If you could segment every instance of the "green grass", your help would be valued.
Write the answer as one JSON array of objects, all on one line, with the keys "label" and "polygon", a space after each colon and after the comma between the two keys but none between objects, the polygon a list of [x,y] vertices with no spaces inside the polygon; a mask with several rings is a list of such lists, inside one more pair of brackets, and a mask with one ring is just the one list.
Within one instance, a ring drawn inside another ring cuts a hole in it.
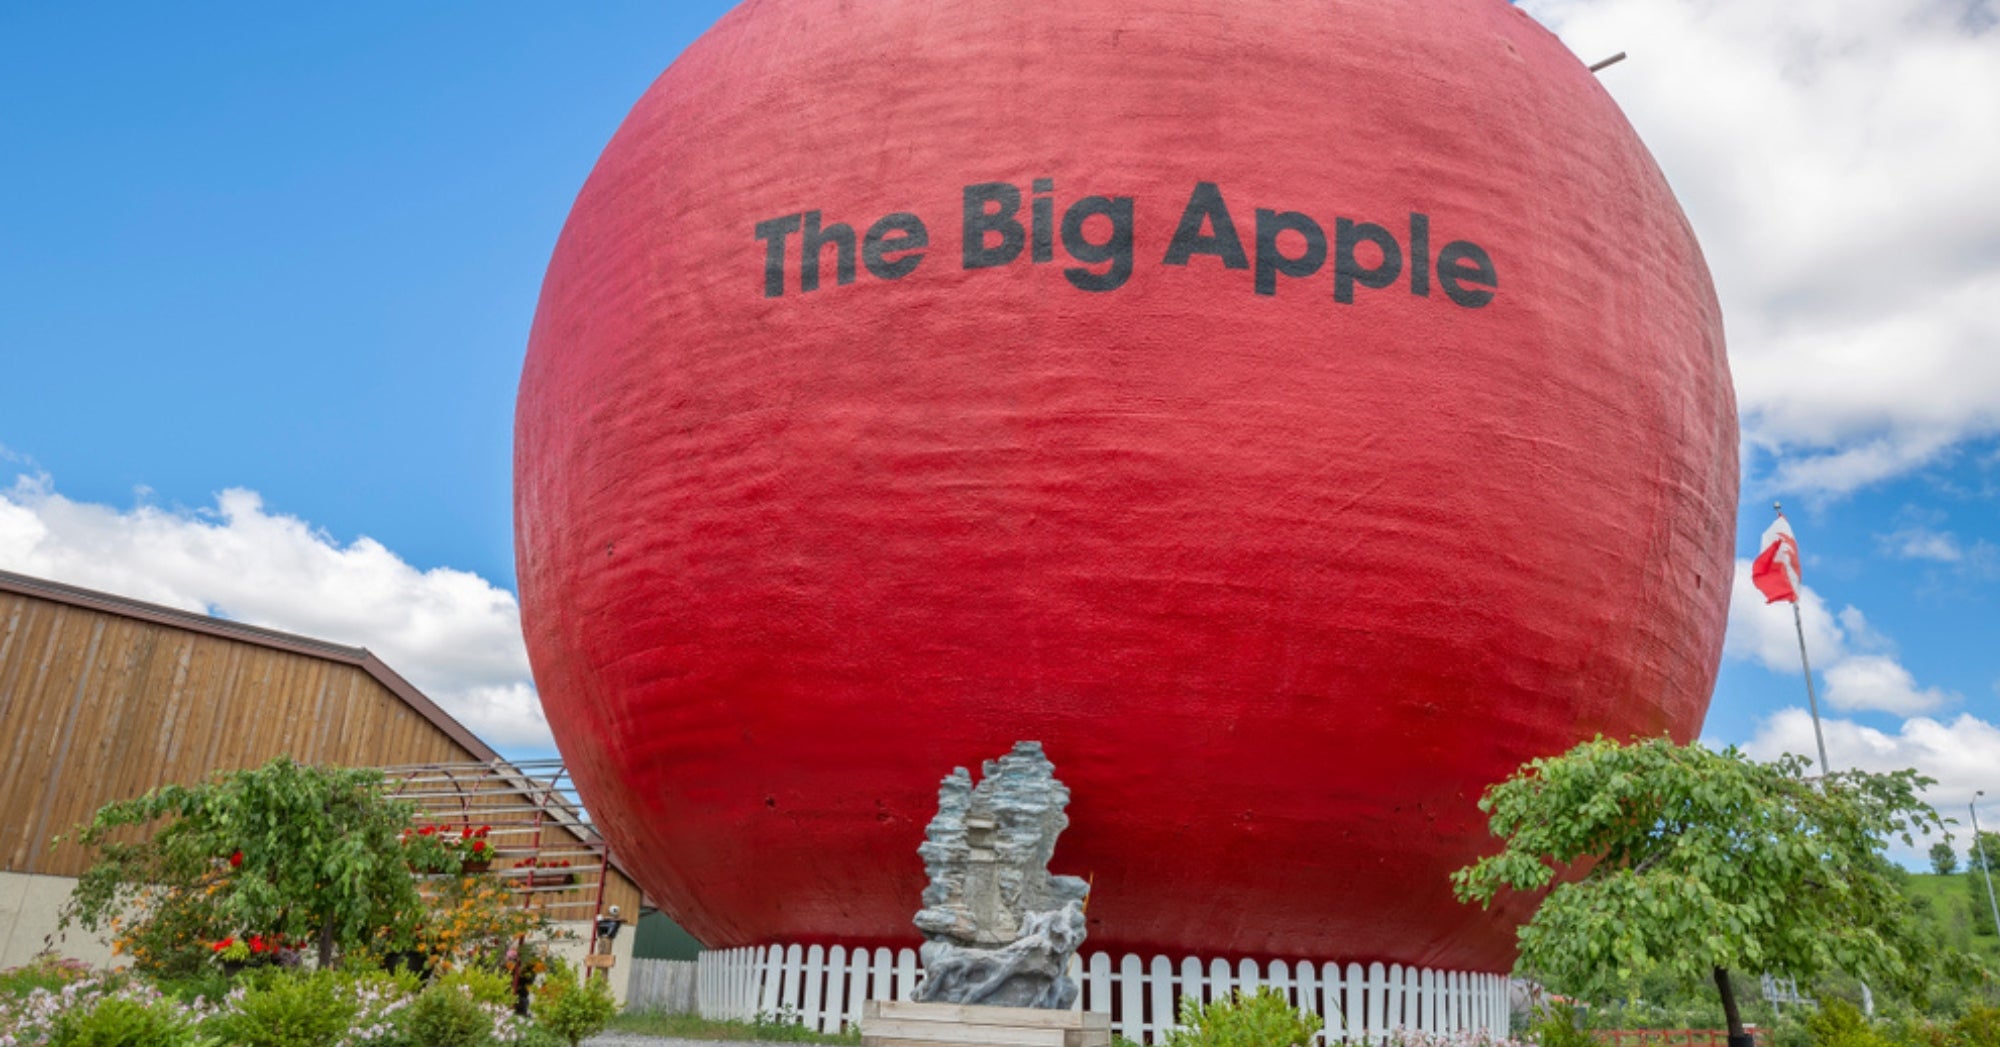
[{"label": "green grass", "polygon": [[[1974,933],[1973,908],[1975,896],[1966,886],[1967,873],[1961,872],[1944,876],[1922,873],[1912,874],[1906,885],[1907,894],[1918,907],[1920,917],[1930,921],[1946,944],[1972,953],[1991,969],[2000,970],[2000,937]],[[1987,905],[1982,882],[1977,897],[1978,905]]]},{"label": "green grass", "polygon": [[0,999],[25,997],[38,988],[57,993],[66,985],[90,976],[89,967],[79,961],[58,959],[51,956],[44,956],[25,965],[0,972]]},{"label": "green grass", "polygon": [[608,1030],[681,1039],[837,1044],[858,1044],[860,1039],[858,1031],[840,1035],[824,1035],[807,1029],[798,1023],[774,1020],[751,1022],[707,1020],[693,1014],[671,1014],[628,1012],[613,1018]]}]

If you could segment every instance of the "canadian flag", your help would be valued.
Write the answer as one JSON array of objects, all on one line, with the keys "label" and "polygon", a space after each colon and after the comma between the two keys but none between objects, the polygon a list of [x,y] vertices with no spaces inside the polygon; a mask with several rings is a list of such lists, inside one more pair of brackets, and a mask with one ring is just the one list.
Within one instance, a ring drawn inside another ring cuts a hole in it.
[{"label": "canadian flag", "polygon": [[1767,604],[1782,601],[1799,602],[1800,564],[1798,550],[1794,536],[1785,517],[1781,513],[1762,536],[1760,553],[1752,567],[1752,580],[1757,589],[1767,597]]}]

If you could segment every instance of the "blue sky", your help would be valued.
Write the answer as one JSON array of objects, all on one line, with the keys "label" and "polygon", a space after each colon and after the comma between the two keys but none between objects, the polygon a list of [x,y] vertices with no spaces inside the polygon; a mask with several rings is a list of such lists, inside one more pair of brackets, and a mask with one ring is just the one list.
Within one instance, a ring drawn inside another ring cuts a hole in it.
[{"label": "blue sky", "polygon": [[[502,746],[528,754],[546,745],[515,634],[509,478],[513,393],[542,271],[572,197],[629,105],[727,3],[494,5],[10,5],[0,8],[0,565],[371,646]],[[2000,646],[1992,641],[2000,561],[2000,202],[2000,36],[1990,3],[1883,0],[1712,5],[1690,0],[1544,0],[1522,4],[1590,62],[1622,49],[1633,57],[1601,75],[1660,159],[1704,242],[1727,313],[1747,451],[1738,555],[1749,558],[1775,496],[1785,499],[1806,557],[1816,659],[1827,672],[1840,763],[1928,763],[1944,805],[2000,784]],[[1747,602],[1738,608],[1706,736],[1766,753],[1798,747],[1802,680],[1785,656],[1790,614]]]}]

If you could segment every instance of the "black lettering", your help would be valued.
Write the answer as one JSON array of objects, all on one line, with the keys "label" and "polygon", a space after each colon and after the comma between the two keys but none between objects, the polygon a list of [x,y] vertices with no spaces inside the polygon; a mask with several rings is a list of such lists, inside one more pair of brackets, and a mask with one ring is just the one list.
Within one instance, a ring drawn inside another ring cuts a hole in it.
[{"label": "black lettering", "polygon": [[1031,258],[1034,263],[1044,263],[1052,261],[1054,256],[1054,201],[1049,195],[1054,189],[1053,179],[1044,178],[1034,180],[1032,188],[1036,196],[1031,203],[1032,225]]},{"label": "black lettering", "polygon": [[[1091,195],[1078,201],[1065,211],[1062,229],[1063,246],[1072,257],[1086,266],[1111,263],[1106,271],[1098,273],[1084,267],[1071,267],[1064,270],[1066,278],[1079,289],[1097,292],[1115,290],[1126,282],[1133,269],[1134,243],[1134,200],[1128,197],[1113,198]],[[1092,243],[1086,236],[1085,221],[1100,214],[1111,222],[1111,234],[1103,244]]]},{"label": "black lettering", "polygon": [[[1352,304],[1355,282],[1370,288],[1385,288],[1400,275],[1402,267],[1401,250],[1392,233],[1382,226],[1371,223],[1357,223],[1341,217],[1336,223],[1334,273],[1334,301],[1346,304]],[[1364,241],[1376,244],[1383,256],[1380,264],[1372,268],[1360,266],[1354,251]]]},{"label": "black lettering", "polygon": [[1480,246],[1466,241],[1452,241],[1440,251],[1437,264],[1439,284],[1454,303],[1467,308],[1480,308],[1491,302],[1494,297],[1494,291],[1469,289],[1462,285],[1470,284],[1480,287],[1497,288],[1497,276],[1491,259]]},{"label": "black lettering", "polygon": [[[1017,187],[1004,183],[983,183],[965,187],[963,191],[963,234],[962,249],[963,269],[996,267],[1009,264],[1019,256],[1026,238],[1026,232],[1014,216],[1020,207],[1021,195]],[[988,234],[998,233],[1001,242],[989,247],[986,241]],[[989,203],[995,205],[991,211],[986,207]]]},{"label": "black lettering", "polygon": [[800,229],[801,215],[795,214],[758,223],[755,227],[755,238],[766,243],[764,294],[767,298],[781,297],[784,292],[785,243],[789,236]]},{"label": "black lettering", "polygon": [[[1215,183],[1199,182],[1194,189],[1163,261],[1167,265],[1185,266],[1193,254],[1207,254],[1219,257],[1227,269],[1244,269],[1249,267],[1241,240],[1219,189]],[[1201,234],[1205,223],[1214,230],[1210,236]]]},{"label": "black lettering", "polygon": [[1413,212],[1410,216],[1411,232],[1409,254],[1411,275],[1410,280],[1411,294],[1419,296],[1429,296],[1429,239],[1428,216]]},{"label": "black lettering", "polygon": [[[928,246],[927,227],[917,215],[909,213],[892,213],[875,222],[866,233],[862,253],[863,263],[872,276],[884,280],[897,280],[914,271],[926,256],[920,250]],[[919,252],[894,259],[887,255],[909,251]]]},{"label": "black lettering", "polygon": [[[1257,241],[1254,285],[1255,293],[1268,296],[1275,295],[1277,275],[1281,274],[1295,278],[1311,275],[1321,267],[1326,257],[1326,241],[1323,229],[1307,215],[1297,212],[1278,212],[1259,208],[1256,213],[1256,231]],[[1278,246],[1279,233],[1289,230],[1302,234],[1307,248],[1299,258],[1290,258],[1283,255]]]},{"label": "black lettering", "polygon": [[837,284],[843,286],[853,283],[856,278],[856,240],[853,228],[843,223],[837,223],[822,230],[820,223],[822,214],[818,211],[805,212],[802,248],[801,291],[808,292],[817,290],[820,282],[819,266],[824,247],[831,244],[836,250]]}]

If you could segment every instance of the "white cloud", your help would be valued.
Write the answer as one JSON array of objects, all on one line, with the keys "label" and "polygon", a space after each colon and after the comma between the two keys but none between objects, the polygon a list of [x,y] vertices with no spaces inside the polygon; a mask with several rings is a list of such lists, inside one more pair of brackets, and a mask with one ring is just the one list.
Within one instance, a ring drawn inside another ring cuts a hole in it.
[{"label": "white cloud", "polygon": [[[1937,782],[1925,792],[1925,799],[1943,815],[1961,823],[1952,830],[1962,844],[1968,833],[1967,806],[1981,789],[1988,794],[1979,799],[1982,828],[2000,827],[2000,727],[1966,713],[1948,722],[1925,717],[1907,719],[1895,733],[1862,726],[1849,720],[1825,717],[1822,721],[1829,761],[1835,769],[1859,769],[1878,773],[1913,768]],[[1762,723],[1743,751],[1755,758],[1767,761],[1787,752],[1816,760],[1812,723],[1807,710],[1795,707],[1780,710]],[[1901,852],[1906,859],[1922,852]]]},{"label": "white cloud", "polygon": [[372,650],[480,737],[499,748],[553,748],[532,684],[514,595],[472,573],[441,567],[422,572],[366,536],[343,546],[297,517],[267,512],[256,492],[234,488],[219,494],[214,508],[197,512],[166,510],[142,504],[126,510],[64,498],[46,475],[22,475],[0,493],[0,568]]},{"label": "white cloud", "polygon": [[1632,57],[1599,75],[1657,157],[1700,236],[1722,299],[1747,444],[1778,456],[1770,482],[1780,488],[1838,494],[1938,461],[1962,441],[2000,431],[2000,310],[2000,199],[1991,194],[2000,172],[2000,33],[1991,4],[1916,0],[1528,0],[1523,5],[1588,61],[1622,50]]},{"label": "white cloud", "polygon": [[1965,554],[1956,536],[1948,532],[1938,532],[1922,526],[1910,526],[1880,537],[1881,544],[1892,554],[1905,559],[1929,560],[1944,563],[1957,563],[1964,559]]},{"label": "white cloud", "polygon": [[1955,700],[1956,696],[1936,688],[1918,688],[1911,673],[1893,658],[1885,655],[1860,655],[1847,658],[1832,665],[1825,671],[1826,699],[1831,708],[1844,711],[1874,710],[1909,716],[1934,710]]},{"label": "white cloud", "polygon": [[[1960,699],[1958,695],[1935,688],[1919,687],[1913,675],[1894,657],[1893,643],[1870,625],[1861,611],[1849,605],[1835,614],[1811,586],[1802,586],[1800,606],[1808,653],[1818,674],[1825,682],[1824,701],[1834,709],[1844,711],[1877,711],[1906,716],[1934,710]],[[1750,582],[1750,560],[1737,560],[1724,648],[1725,656],[1752,661],[1776,672],[1802,674],[1797,625],[1791,607],[1786,603],[1768,604]]]}]

